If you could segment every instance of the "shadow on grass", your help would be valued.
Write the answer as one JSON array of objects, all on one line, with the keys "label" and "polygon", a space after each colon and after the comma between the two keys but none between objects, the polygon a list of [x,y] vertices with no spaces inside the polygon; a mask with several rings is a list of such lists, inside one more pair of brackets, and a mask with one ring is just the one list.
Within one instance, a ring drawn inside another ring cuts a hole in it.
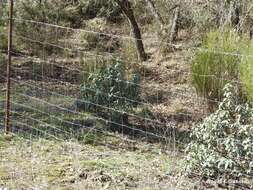
[{"label": "shadow on grass", "polygon": [[[22,105],[18,105],[12,104],[12,114],[11,116],[12,132],[23,138],[29,139],[33,138],[34,139],[39,138],[63,140],[75,139],[89,144],[96,144],[100,142],[113,141],[118,141],[115,139],[121,139],[125,136],[132,141],[139,140],[146,141],[152,143],[160,143],[169,146],[173,144],[177,147],[181,148],[190,141],[189,136],[190,132],[185,130],[179,130],[176,125],[176,122],[172,118],[168,120],[170,122],[158,121],[154,119],[148,119],[136,120],[132,117],[129,117],[127,123],[118,124],[111,121],[107,118],[99,116],[95,116],[84,112],[76,112],[72,110],[51,106],[43,104],[40,105],[34,104],[30,101],[23,99],[19,99],[22,101]],[[3,125],[4,119],[4,105],[2,102],[0,109],[1,125]]]}]

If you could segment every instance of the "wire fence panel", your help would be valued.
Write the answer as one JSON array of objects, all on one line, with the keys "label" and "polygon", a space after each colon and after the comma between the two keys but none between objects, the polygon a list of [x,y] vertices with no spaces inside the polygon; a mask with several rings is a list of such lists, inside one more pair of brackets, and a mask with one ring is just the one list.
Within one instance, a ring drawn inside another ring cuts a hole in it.
[{"label": "wire fence panel", "polygon": [[[174,171],[176,167],[182,167],[182,163],[179,164],[178,159],[184,157],[183,152],[185,147],[190,141],[190,129],[209,114],[208,103],[216,105],[222,102],[219,98],[200,97],[191,83],[192,77],[197,76],[203,80],[226,81],[237,87],[244,84],[241,80],[219,77],[214,73],[202,74],[192,72],[188,63],[197,52],[209,52],[225,56],[240,57],[253,57],[246,54],[217,51],[194,46],[168,43],[149,36],[140,39],[136,39],[125,34],[117,34],[87,29],[78,29],[61,25],[16,17],[12,19],[14,24],[12,58],[10,81],[11,81],[10,119],[11,131],[19,147],[10,146],[2,151],[1,138],[0,143],[0,151],[13,159],[7,160],[1,154],[0,179],[0,189],[6,185],[18,189],[62,189],[67,186],[73,189],[90,189],[94,188],[105,189],[132,189],[136,188],[143,189],[186,189],[187,184],[191,184],[190,190],[197,186],[190,181],[185,184],[166,171],[170,169]],[[145,45],[151,47],[149,53],[159,51],[160,46],[165,45],[172,49],[166,57],[151,57],[147,62],[140,62],[136,54],[134,44],[136,40],[142,40]],[[0,67],[0,134],[4,134],[5,86],[4,82],[9,78]],[[7,179],[1,179],[1,173],[8,173]],[[2,67],[6,60],[0,59]],[[110,175],[104,171],[111,171]],[[7,35],[2,32],[1,36]]]}]

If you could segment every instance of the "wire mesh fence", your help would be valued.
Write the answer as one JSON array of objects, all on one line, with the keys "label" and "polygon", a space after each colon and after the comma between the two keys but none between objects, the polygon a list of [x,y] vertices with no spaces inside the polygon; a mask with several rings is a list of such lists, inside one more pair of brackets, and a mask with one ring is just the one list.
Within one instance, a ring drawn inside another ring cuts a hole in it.
[{"label": "wire mesh fence", "polygon": [[[181,50],[170,53],[168,58],[173,65],[167,65],[165,70],[157,71],[158,67],[149,61],[140,63],[133,49],[135,38],[129,36],[74,28],[19,18],[13,18],[14,27],[11,74],[11,117],[10,117],[12,132],[15,136],[25,142],[15,149],[6,150],[6,154],[15,155],[18,148],[23,149],[18,158],[29,157],[30,164],[29,169],[18,171],[15,164],[21,160],[2,160],[1,164],[6,168],[8,162],[8,169],[12,173],[9,177],[17,189],[18,180],[26,180],[25,188],[35,188],[39,189],[48,188],[48,183],[54,183],[47,179],[42,180],[35,177],[39,174],[48,173],[48,167],[53,167],[54,162],[46,165],[46,158],[38,152],[40,150],[39,143],[46,143],[51,139],[61,143],[60,149],[64,149],[56,162],[60,162],[64,156],[71,157],[72,168],[63,171],[71,174],[76,172],[79,178],[88,178],[82,168],[83,160],[89,160],[89,165],[100,153],[103,158],[110,154],[117,154],[110,149],[119,148],[135,150],[144,144],[141,142],[154,142],[153,146],[141,147],[146,151],[154,151],[159,150],[168,156],[171,152],[178,156],[181,150],[189,141],[190,126],[202,120],[208,113],[207,102],[220,103],[220,99],[211,99],[200,97],[192,86],[187,83],[194,74],[200,77],[228,81],[234,85],[241,85],[242,81],[223,78],[218,78],[214,75],[202,75],[190,72],[187,64],[180,65],[177,61],[184,63],[191,58],[185,51],[201,51],[205,52],[211,50],[197,47],[184,47],[174,44],[163,42],[153,38],[143,38],[143,43],[157,47],[164,45]],[[161,179],[162,183],[158,183],[159,179],[152,179],[152,174],[148,173],[144,176],[147,180],[142,182],[143,187],[149,187],[165,189],[175,187],[176,179],[170,179],[167,174]],[[135,166],[142,166],[135,172],[142,175],[151,160],[160,166],[164,166],[168,160],[157,157],[152,160],[145,158],[146,163],[135,162]],[[86,147],[91,157],[82,157],[82,147],[74,142],[78,140],[92,145],[102,145],[106,147],[103,151]],[[0,96],[1,121],[4,121],[5,95],[4,83],[0,83],[2,88]],[[74,188],[91,188],[92,184],[85,184],[79,180],[69,179]],[[224,56],[247,57],[253,56],[238,53],[224,52],[213,52]],[[104,179],[93,179],[90,181],[113,181],[104,174],[100,174]],[[1,72],[0,81],[6,81],[5,73]],[[3,129],[4,123],[0,122],[0,133],[4,133]],[[111,167],[103,163],[100,163],[100,167]],[[26,175],[19,172],[30,173],[35,176]],[[19,179],[19,176],[26,176],[28,179]],[[48,149],[53,148],[51,144],[46,144]],[[126,159],[130,157],[136,155],[124,155]],[[128,48],[121,49],[123,45],[127,44]],[[172,183],[170,185],[165,182],[169,179]],[[55,183],[56,188],[60,188],[59,183]],[[117,160],[123,165],[128,163]],[[48,159],[53,158],[47,153]],[[40,184],[36,188],[33,184]],[[175,62],[177,67],[172,67]],[[5,183],[0,181],[0,185]]]},{"label": "wire mesh fence", "polygon": [[[125,130],[131,133],[139,133],[145,136],[157,137],[163,139],[167,136],[163,130],[174,123],[173,118],[185,120],[202,112],[198,110],[191,113],[167,113],[171,119],[167,121],[160,121],[158,116],[153,116],[147,117],[150,109],[159,104],[161,98],[164,94],[159,86],[149,86],[149,81],[150,74],[145,67],[141,73],[142,81],[138,84],[124,79],[112,78],[104,82],[116,82],[116,86],[124,84],[138,88],[143,94],[149,92],[153,94],[139,100],[135,100],[108,92],[107,90],[99,92],[104,97],[109,97],[125,104],[138,104],[143,113],[136,113],[133,111],[126,111],[112,107],[110,105],[103,105],[99,102],[82,99],[80,90],[83,83],[88,77],[102,67],[107,67],[114,62],[121,62],[128,67],[126,73],[126,77],[130,78],[131,67],[135,64],[138,66],[136,62],[122,61],[118,52],[117,54],[105,52],[100,53],[84,50],[79,47],[73,47],[73,42],[67,42],[68,37],[62,37],[61,33],[69,33],[69,30],[76,32],[75,29],[27,20],[22,20],[22,24],[28,24],[30,28],[43,28],[44,32],[34,37],[30,36],[24,36],[14,33],[14,38],[23,42],[34,50],[38,51],[35,57],[26,52],[12,52],[14,61],[20,62],[12,66],[13,73],[12,82],[14,87],[12,94],[21,97],[22,104],[30,103],[32,101],[38,102],[33,105],[44,104],[46,112],[53,110],[58,113],[59,111],[80,116],[80,108],[86,104],[89,104],[95,107],[95,118],[111,125],[116,125],[121,133]],[[132,123],[125,124],[122,117],[120,121],[113,121],[105,117],[101,116],[99,112],[108,112],[112,114],[116,114],[125,115]],[[114,37],[124,41],[129,40],[132,42],[133,38],[108,34],[103,34],[102,38],[98,37],[100,42],[105,35],[110,37]],[[171,92],[173,97],[178,96],[179,98],[192,99],[182,92],[175,90],[175,92]],[[54,40],[53,42],[46,39],[39,41],[40,36],[46,37],[51,36]],[[80,33],[93,33],[101,35],[101,33],[83,30],[77,30]],[[89,92],[95,94],[98,89],[86,88]],[[14,19],[14,25],[21,20],[22,19]],[[61,56],[51,53],[61,51]],[[47,100],[52,99],[54,104]],[[189,77],[187,72],[184,77]],[[133,126],[137,123],[140,126]],[[58,102],[57,105],[54,101]]]}]

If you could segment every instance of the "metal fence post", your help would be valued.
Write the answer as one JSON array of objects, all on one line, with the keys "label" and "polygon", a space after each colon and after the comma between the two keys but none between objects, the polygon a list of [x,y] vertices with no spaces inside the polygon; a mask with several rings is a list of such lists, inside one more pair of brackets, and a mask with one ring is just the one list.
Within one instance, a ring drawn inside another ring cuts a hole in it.
[{"label": "metal fence post", "polygon": [[6,70],[6,94],[5,119],[5,131],[7,135],[11,130],[10,119],[10,102],[11,86],[11,82],[10,78],[11,72],[12,52],[12,44],[13,20],[13,0],[9,0],[9,16],[8,33],[8,58]]}]

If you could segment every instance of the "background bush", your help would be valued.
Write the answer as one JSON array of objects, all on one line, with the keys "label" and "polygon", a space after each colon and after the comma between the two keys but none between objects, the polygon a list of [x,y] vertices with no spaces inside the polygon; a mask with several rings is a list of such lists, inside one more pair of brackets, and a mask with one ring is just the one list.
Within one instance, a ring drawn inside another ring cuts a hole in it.
[{"label": "background bush", "polygon": [[95,18],[85,22],[85,30],[92,31],[96,31],[96,33],[88,32],[81,32],[80,35],[79,40],[80,38],[82,42],[82,46],[84,49],[91,50],[100,51],[113,52],[118,49],[120,45],[119,42],[120,41],[118,38],[114,38],[108,35],[102,34],[105,33],[107,22],[105,19],[101,18]]},{"label": "background bush", "polygon": [[82,0],[79,6],[81,11],[81,15],[84,15],[85,19],[91,19],[97,17],[102,17],[107,19],[107,20],[115,22],[116,21],[121,20],[121,11],[120,9],[113,0]]},{"label": "background bush", "polygon": [[[0,17],[0,73],[3,74],[5,70],[4,57],[3,52],[7,50],[8,46],[7,32],[7,28],[6,27],[7,23],[5,19],[3,19],[7,17],[7,13],[6,0],[5,2],[4,0],[2,5],[0,5],[1,12]],[[5,80],[2,78],[0,78],[0,82],[2,82]]]},{"label": "background bush", "polygon": [[187,172],[191,174],[198,175],[209,178],[216,179],[226,176],[230,179],[240,179],[240,177],[248,177],[253,175],[253,122],[253,109],[248,105],[238,105],[235,100],[236,94],[232,94],[236,91],[230,84],[225,87],[224,99],[220,104],[218,110],[205,119],[201,124],[194,127],[191,135],[192,141],[187,148],[188,157],[187,158]]},{"label": "background bush", "polygon": [[8,15],[8,10],[6,4],[8,2],[3,1],[2,4],[3,5],[0,5],[1,10],[0,13],[0,50],[6,50],[8,45],[7,34],[7,21],[6,19]]},{"label": "background bush", "polygon": [[[76,28],[84,28],[86,25],[86,21],[95,18],[102,17],[108,20],[116,20],[121,17],[121,12],[119,8],[112,1],[102,0],[90,0],[72,1],[52,0],[42,1],[26,0],[22,0],[17,3],[16,7],[17,13],[17,17],[21,17],[22,19],[31,20],[65,26]],[[15,31],[17,32],[19,41],[23,45],[25,49],[29,49],[29,51],[36,55],[40,52],[42,46],[45,53],[51,54],[58,53],[59,49],[51,47],[48,43],[56,45],[62,46],[64,40],[66,40],[62,38],[67,38],[71,35],[71,31],[67,32],[65,30],[53,27],[41,26],[35,23],[31,23],[27,22],[18,21],[15,23],[17,28]],[[91,49],[100,45],[98,40],[102,39],[103,42],[109,40],[95,34],[87,34],[88,46],[91,42]],[[26,39],[27,37],[32,40],[42,42],[40,43],[33,42]]]},{"label": "background bush", "polygon": [[[28,22],[20,20],[15,21],[15,28],[16,36],[21,49],[23,48],[27,50],[32,54],[38,55],[40,52],[49,54],[58,53],[60,49],[54,48],[47,44],[48,43],[52,44],[59,45],[61,37],[67,37],[68,33],[57,28],[47,26]],[[17,2],[16,7],[16,17],[28,20],[34,20],[40,22],[50,23],[65,26],[71,22],[71,17],[75,18],[79,18],[78,14],[76,10],[70,7],[71,4],[66,1],[58,1],[60,0],[52,1],[54,0],[44,1],[23,0]]]}]

